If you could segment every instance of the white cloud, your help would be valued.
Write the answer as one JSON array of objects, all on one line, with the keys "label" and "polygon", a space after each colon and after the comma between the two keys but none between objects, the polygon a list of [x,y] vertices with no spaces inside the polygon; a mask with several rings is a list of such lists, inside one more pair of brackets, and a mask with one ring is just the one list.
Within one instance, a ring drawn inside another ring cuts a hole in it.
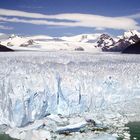
[{"label": "white cloud", "polygon": [[0,25],[0,29],[7,30],[12,30],[14,28],[12,27],[11,27]]},{"label": "white cloud", "polygon": [[96,28],[95,29],[95,30],[100,31],[106,30],[104,29],[106,28],[98,27]]},{"label": "white cloud", "polygon": [[[32,13],[21,11],[4,9],[0,9],[0,15],[4,17],[0,17],[0,21],[11,22],[24,23],[28,23],[38,25],[50,25],[59,26],[78,27],[88,27],[98,29],[119,29],[123,30],[136,29],[140,29],[140,27],[138,23],[131,17],[109,17],[97,15],[89,14],[72,13],[60,14],[52,15],[48,15],[37,13]],[[54,19],[51,22],[50,19]],[[56,20],[56,21],[53,21],[55,18]],[[8,15],[9,16],[11,17],[9,19]],[[67,22],[63,21],[66,20],[67,20]],[[11,18],[12,15],[13,18]],[[59,21],[57,21],[57,20],[61,20]],[[74,21],[76,22],[71,22]],[[19,17],[21,18],[18,18]]]},{"label": "white cloud", "polygon": [[49,16],[43,14],[37,13],[31,13],[17,10],[2,9],[0,7],[0,15],[5,16],[14,16],[21,17],[34,18],[49,18]]}]

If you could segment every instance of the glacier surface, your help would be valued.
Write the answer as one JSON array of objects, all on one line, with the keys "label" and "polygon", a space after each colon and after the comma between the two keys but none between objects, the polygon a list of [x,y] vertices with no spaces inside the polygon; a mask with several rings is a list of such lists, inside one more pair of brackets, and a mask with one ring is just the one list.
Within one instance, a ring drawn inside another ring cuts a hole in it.
[{"label": "glacier surface", "polygon": [[102,53],[96,54],[80,52],[65,52],[61,51],[59,52],[29,52],[7,53],[0,53],[0,124],[5,124],[13,127],[17,126],[18,127],[24,126],[33,121],[43,118],[49,114],[60,114],[64,115],[81,114],[85,112],[91,112],[102,113],[105,111],[118,112],[127,116],[131,115],[138,116],[140,113],[140,104],[139,100],[140,96],[140,55],[105,54]]}]

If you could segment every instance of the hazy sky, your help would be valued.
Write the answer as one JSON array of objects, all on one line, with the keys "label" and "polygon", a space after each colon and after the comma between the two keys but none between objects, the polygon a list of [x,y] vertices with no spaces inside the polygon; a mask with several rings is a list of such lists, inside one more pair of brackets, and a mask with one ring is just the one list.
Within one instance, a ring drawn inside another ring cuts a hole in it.
[{"label": "hazy sky", "polygon": [[0,0],[0,32],[5,33],[11,33],[27,35],[40,34],[44,34],[53,36],[76,35],[74,34],[86,33],[107,32],[114,35],[120,34],[126,30],[135,29],[140,30],[140,0]]}]

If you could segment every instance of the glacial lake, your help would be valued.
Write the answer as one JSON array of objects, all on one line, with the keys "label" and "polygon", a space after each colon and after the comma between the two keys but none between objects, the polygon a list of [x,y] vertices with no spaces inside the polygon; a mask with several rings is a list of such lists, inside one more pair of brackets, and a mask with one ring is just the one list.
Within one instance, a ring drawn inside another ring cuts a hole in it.
[{"label": "glacial lake", "polygon": [[131,137],[129,138],[132,140],[137,139],[135,140],[140,140],[140,122],[131,122],[126,125],[129,127]]},{"label": "glacial lake", "polygon": [[0,134],[0,140],[18,140],[16,139],[11,138],[9,135],[4,134]]}]

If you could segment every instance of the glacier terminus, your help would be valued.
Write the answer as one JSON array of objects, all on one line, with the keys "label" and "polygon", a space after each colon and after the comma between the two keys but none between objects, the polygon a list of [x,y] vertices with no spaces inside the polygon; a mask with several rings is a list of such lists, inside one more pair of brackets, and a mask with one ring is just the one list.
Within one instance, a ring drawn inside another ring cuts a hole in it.
[{"label": "glacier terminus", "polygon": [[64,53],[64,51],[53,52],[35,52],[3,53],[0,54],[0,125],[6,125],[12,128],[20,128],[28,126],[31,123],[41,120],[50,115],[61,115],[66,117],[73,115],[89,113],[95,114],[101,116],[117,115],[119,114],[125,117],[129,120],[139,120],[140,108],[139,110],[140,102],[139,103],[140,95],[140,55],[133,55],[109,53],[98,53],[98,54],[79,52],[70,52]]}]

